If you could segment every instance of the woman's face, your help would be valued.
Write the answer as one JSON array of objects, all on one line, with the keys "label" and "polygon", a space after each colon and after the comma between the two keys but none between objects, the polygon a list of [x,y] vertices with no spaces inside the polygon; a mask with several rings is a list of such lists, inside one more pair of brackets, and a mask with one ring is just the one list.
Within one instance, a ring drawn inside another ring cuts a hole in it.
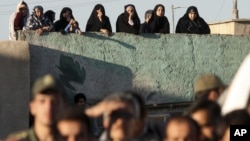
[{"label": "woman's face", "polygon": [[194,21],[196,19],[197,15],[197,13],[192,10],[191,10],[188,15],[189,19],[192,21]]},{"label": "woman's face", "polygon": [[25,4],[22,4],[19,9],[19,12],[23,15],[21,16],[26,16],[27,14],[27,8]]},{"label": "woman's face", "polygon": [[101,9],[98,9],[97,12],[97,16],[100,17],[104,14],[103,13]]},{"label": "woman's face", "polygon": [[164,10],[162,6],[159,6],[156,11],[156,15],[160,17],[164,16]]},{"label": "woman's face", "polygon": [[41,17],[43,15],[43,11],[37,8],[35,10],[35,14],[37,17]]},{"label": "woman's face", "polygon": [[126,12],[130,15],[134,15],[134,8],[131,6],[130,6],[126,8]]},{"label": "woman's face", "polygon": [[69,11],[65,11],[67,12],[63,13],[63,17],[66,19],[71,18],[71,12]]}]

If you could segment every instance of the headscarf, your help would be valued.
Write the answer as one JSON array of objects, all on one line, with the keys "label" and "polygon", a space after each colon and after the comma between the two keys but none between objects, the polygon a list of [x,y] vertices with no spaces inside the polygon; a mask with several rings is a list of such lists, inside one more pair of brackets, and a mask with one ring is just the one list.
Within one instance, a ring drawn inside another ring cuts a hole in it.
[{"label": "headscarf", "polygon": [[188,16],[191,11],[195,12],[196,14],[197,15],[195,20],[199,18],[200,18],[199,13],[197,7],[193,6],[192,6],[188,7],[188,9],[186,11],[186,12],[182,18],[185,19],[189,19],[189,16]]},{"label": "headscarf", "polygon": [[97,12],[96,11],[100,9],[102,12],[103,13],[102,18],[106,16],[105,13],[105,9],[103,5],[99,4],[98,4],[96,5],[95,5],[94,9],[92,11],[91,15],[89,19],[96,18],[97,16]]},{"label": "headscarf", "polygon": [[132,7],[134,11],[134,15],[133,19],[135,20],[139,20],[139,17],[136,10],[135,6],[132,4],[128,4],[124,6],[124,12],[127,17],[129,17],[129,15],[127,11],[125,10],[129,7]]},{"label": "headscarf", "polygon": [[75,19],[74,18],[73,13],[71,8],[67,7],[65,7],[61,10],[60,17],[60,21],[66,21],[66,20],[63,15],[66,11],[70,11],[71,15],[71,18]]},{"label": "headscarf", "polygon": [[164,12],[163,17],[165,14],[165,9],[164,5],[160,4],[157,4],[154,9],[153,12],[154,16],[158,16],[156,14],[158,7],[162,6],[160,7],[162,7]]},{"label": "headscarf", "polygon": [[48,17],[51,21],[52,22],[55,20],[53,15],[55,15],[55,12],[51,10],[49,10],[45,12],[44,15]]}]

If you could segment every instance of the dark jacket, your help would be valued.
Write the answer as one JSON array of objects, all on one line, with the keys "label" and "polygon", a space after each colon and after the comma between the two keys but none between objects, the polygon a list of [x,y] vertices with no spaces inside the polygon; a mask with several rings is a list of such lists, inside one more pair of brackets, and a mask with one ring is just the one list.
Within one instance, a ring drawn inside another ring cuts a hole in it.
[{"label": "dark jacket", "polygon": [[142,23],[144,24],[141,24],[139,32],[140,34],[143,33],[150,33],[151,31],[150,25],[146,22]]},{"label": "dark jacket", "polygon": [[[109,17],[108,18],[105,14],[105,10],[104,8],[101,4],[97,4],[94,8],[89,18],[86,26],[86,30],[84,31],[89,32],[87,31],[99,32],[101,28],[102,29],[106,29],[110,32],[112,32],[112,30],[110,22]],[[103,14],[102,16],[102,20],[101,22],[97,16],[97,12],[96,11],[100,9],[101,10]]]},{"label": "dark jacket", "polygon": [[[123,8],[125,9],[124,13],[120,14],[117,19],[116,24],[116,32],[123,32],[128,33],[137,34],[139,33],[140,25],[140,20],[135,8],[135,6],[131,4],[127,5]],[[134,9],[134,15],[133,19],[134,25],[130,25],[128,22],[129,15],[126,11],[126,9],[128,6],[132,6]]]},{"label": "dark jacket", "polygon": [[151,34],[152,33],[170,33],[170,25],[168,20],[166,16],[164,16],[164,15],[160,17],[156,15],[156,12],[159,6],[163,7],[164,13],[165,11],[165,7],[163,5],[159,4],[155,6],[152,17],[150,21]]},{"label": "dark jacket", "polygon": [[54,23],[54,27],[55,31],[64,31],[64,30],[69,23],[69,21],[68,21],[66,20],[68,19],[63,16],[65,12],[69,11],[71,14],[71,18],[74,19],[74,17],[72,13],[72,10],[68,7],[64,7],[61,12],[60,15],[60,19],[58,20]]},{"label": "dark jacket", "polygon": [[[208,25],[204,20],[204,19],[199,16],[198,9],[194,6],[190,6],[187,10],[184,16],[181,18],[179,20],[176,27],[176,33],[182,33],[199,34],[210,34],[210,29]],[[189,14],[192,9],[197,15],[196,19],[193,21],[190,20],[188,14]]]}]

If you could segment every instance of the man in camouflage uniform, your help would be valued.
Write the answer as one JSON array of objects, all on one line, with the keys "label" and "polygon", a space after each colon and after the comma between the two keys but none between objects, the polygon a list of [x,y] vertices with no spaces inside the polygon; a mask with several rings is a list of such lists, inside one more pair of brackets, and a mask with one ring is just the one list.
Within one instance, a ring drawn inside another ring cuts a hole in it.
[{"label": "man in camouflage uniform", "polygon": [[33,126],[29,129],[10,134],[7,139],[7,140],[12,141],[16,140],[19,141],[51,141],[55,140],[55,137],[52,129],[52,125],[55,121],[55,116],[63,108],[65,104],[65,100],[64,93],[62,88],[57,81],[52,75],[48,74],[43,76],[36,80],[32,88],[32,98],[29,105],[30,109],[30,113],[32,114],[34,118],[34,122]]}]

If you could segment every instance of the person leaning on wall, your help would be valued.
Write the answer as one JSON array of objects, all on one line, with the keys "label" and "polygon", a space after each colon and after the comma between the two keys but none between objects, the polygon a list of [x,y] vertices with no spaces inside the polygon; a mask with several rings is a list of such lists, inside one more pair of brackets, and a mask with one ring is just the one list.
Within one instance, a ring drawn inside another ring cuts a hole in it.
[{"label": "person leaning on wall", "polygon": [[29,10],[28,5],[25,1],[21,1],[17,6],[16,11],[11,15],[9,23],[9,39],[12,40],[17,40],[17,32],[18,30],[22,30],[26,23],[29,16]]},{"label": "person leaning on wall", "polygon": [[149,23],[150,25],[151,33],[163,33],[165,34],[170,33],[170,25],[168,20],[166,16],[165,15],[165,7],[161,4],[157,4],[154,9],[153,12],[152,16]]},{"label": "person leaning on wall", "polygon": [[112,29],[110,21],[108,16],[106,16],[105,11],[105,9],[103,5],[99,4],[96,4],[89,18],[86,26],[86,30],[84,31],[89,32],[100,32],[106,34],[112,33]]},{"label": "person leaning on wall", "polygon": [[43,11],[43,7],[39,5],[38,5],[34,7],[32,13],[27,20],[27,22],[25,26],[24,30],[35,30],[38,35],[41,35],[42,33],[51,31],[53,27],[53,23],[45,16],[44,15]]},{"label": "person leaning on wall", "polygon": [[138,34],[140,29],[140,20],[138,14],[137,14],[135,6],[131,4],[127,4],[129,5],[125,5],[124,10],[125,8],[124,12],[119,15],[116,22],[116,32],[121,32],[133,34]]}]

